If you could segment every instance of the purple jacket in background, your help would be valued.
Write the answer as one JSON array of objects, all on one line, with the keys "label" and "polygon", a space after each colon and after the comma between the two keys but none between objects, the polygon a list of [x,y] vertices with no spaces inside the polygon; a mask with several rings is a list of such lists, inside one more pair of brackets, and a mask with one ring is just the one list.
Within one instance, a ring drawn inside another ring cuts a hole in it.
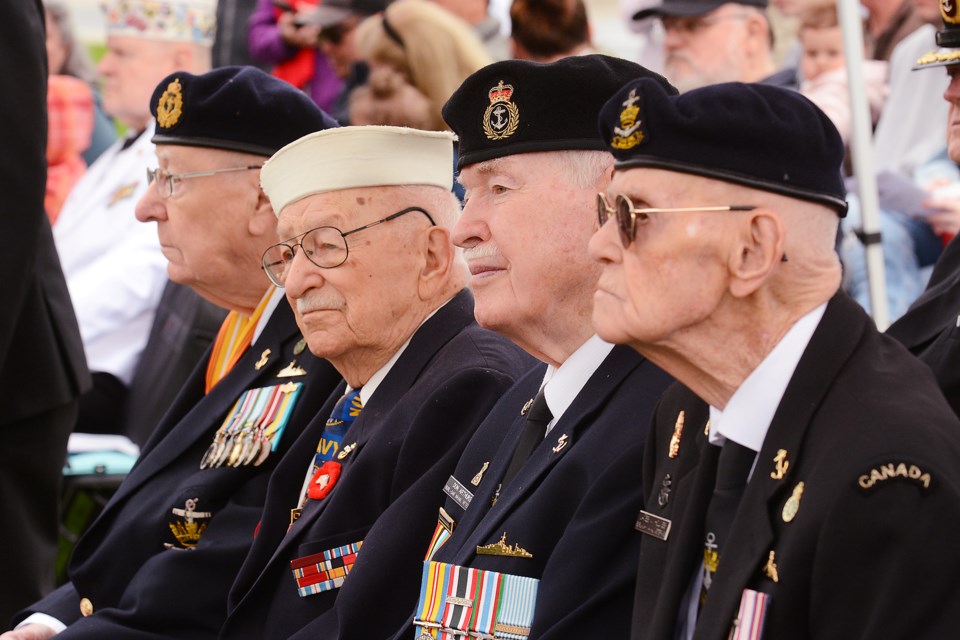
[{"label": "purple jacket in background", "polygon": [[[258,0],[256,8],[250,18],[248,32],[248,43],[251,56],[264,64],[275,65],[283,62],[294,56],[298,50],[284,43],[279,33],[275,17],[275,10],[271,0]],[[318,49],[316,58],[315,73],[306,90],[316,104],[326,111],[330,110],[341,90],[342,82],[324,55]]]}]

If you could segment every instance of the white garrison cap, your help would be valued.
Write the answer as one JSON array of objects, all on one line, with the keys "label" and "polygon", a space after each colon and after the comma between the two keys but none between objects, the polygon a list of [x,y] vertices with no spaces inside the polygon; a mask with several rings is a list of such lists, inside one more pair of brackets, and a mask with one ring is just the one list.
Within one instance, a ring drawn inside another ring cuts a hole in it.
[{"label": "white garrison cap", "polygon": [[108,35],[126,36],[154,40],[177,42],[188,42],[211,47],[215,35],[216,21],[215,16],[216,0],[111,0],[102,5],[105,15]]},{"label": "white garrison cap", "polygon": [[359,187],[414,185],[437,186],[449,191],[453,185],[453,146],[456,136],[449,132],[433,132],[394,126],[349,126],[316,132],[303,137],[282,148],[270,158],[261,170],[261,184],[277,215],[288,205],[310,195]]}]

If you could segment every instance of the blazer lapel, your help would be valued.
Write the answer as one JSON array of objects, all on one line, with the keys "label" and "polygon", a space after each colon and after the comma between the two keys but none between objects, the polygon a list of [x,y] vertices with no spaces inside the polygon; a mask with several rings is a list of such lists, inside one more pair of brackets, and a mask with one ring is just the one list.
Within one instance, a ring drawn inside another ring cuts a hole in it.
[{"label": "blazer lapel", "polygon": [[[711,590],[712,594],[700,615],[696,636],[697,640],[709,638],[725,639],[737,614],[742,592],[759,580],[761,590],[766,579],[761,571],[775,547],[774,531],[771,518],[776,517],[775,508],[794,485],[796,462],[802,458],[804,437],[835,378],[860,341],[867,322],[866,317],[846,294],[837,294],[830,302],[789,383],[767,433],[731,530],[730,541],[721,558],[720,567]],[[861,322],[850,322],[850,316],[858,314]],[[783,469],[783,460],[790,464]]]},{"label": "blazer lapel", "polygon": [[[476,527],[461,545],[457,555],[460,563],[468,561],[475,553],[476,546],[494,534],[506,517],[512,513],[515,506],[527,497],[540,479],[573,448],[582,434],[593,422],[606,404],[609,396],[617,390],[621,381],[633,370],[643,362],[631,348],[617,346],[604,360],[587,382],[574,401],[534,451],[531,457],[512,481],[501,493],[495,505],[486,513],[479,510],[480,514],[473,517],[479,521]],[[521,420],[510,428],[510,446],[501,447],[497,457],[498,467],[504,473],[515,448],[523,425]]]}]

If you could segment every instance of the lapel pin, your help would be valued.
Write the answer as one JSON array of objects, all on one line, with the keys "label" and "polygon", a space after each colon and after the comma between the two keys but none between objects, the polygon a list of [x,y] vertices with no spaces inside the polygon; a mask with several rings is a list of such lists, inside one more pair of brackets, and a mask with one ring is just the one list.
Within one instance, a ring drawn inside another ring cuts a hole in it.
[{"label": "lapel pin", "polygon": [[556,446],[553,447],[552,450],[554,453],[558,453],[566,447],[568,438],[567,434],[562,434],[558,440]]},{"label": "lapel pin", "polygon": [[710,425],[710,420],[708,419],[705,425],[704,430],[704,436],[708,436],[709,435]]},{"label": "lapel pin", "polygon": [[358,443],[354,442],[343,447],[341,451],[337,455],[338,460],[344,460],[356,447]]},{"label": "lapel pin", "polygon": [[785,504],[782,511],[782,518],[784,522],[788,523],[793,521],[796,516],[799,509],[801,499],[804,489],[804,482],[800,481],[794,488],[792,494],[788,499]]},{"label": "lapel pin", "polygon": [[471,484],[474,486],[478,486],[480,483],[484,474],[488,468],[490,463],[488,461],[483,463],[482,468],[475,474],[471,480]]},{"label": "lapel pin", "polygon": [[263,351],[259,360],[255,364],[255,368],[258,372],[269,362],[269,357],[272,352],[269,348]]},{"label": "lapel pin", "polygon": [[520,414],[522,416],[526,415],[535,400],[532,398],[525,403],[521,409]]},{"label": "lapel pin", "polygon": [[515,543],[509,546],[506,542],[507,534],[505,531],[498,542],[482,546],[477,546],[476,553],[479,555],[487,555],[526,558],[533,558],[532,554]]},{"label": "lapel pin", "polygon": [[776,469],[770,474],[771,479],[779,480],[784,478],[790,464],[787,459],[788,453],[785,449],[779,449],[773,460]]},{"label": "lapel pin", "polygon": [[679,452],[680,441],[684,426],[685,412],[681,410],[678,415],[674,428],[673,434],[670,440],[669,446],[668,457],[672,459],[676,458]]},{"label": "lapel pin", "polygon": [[763,570],[764,574],[771,580],[776,583],[779,583],[778,569],[775,560],[775,552],[771,549],[769,555]]},{"label": "lapel pin", "polygon": [[293,355],[299,355],[305,350],[306,346],[306,340],[302,337],[295,345],[293,349]]},{"label": "lapel pin", "polygon": [[671,474],[667,473],[662,480],[660,489],[658,495],[658,505],[662,508],[668,504],[670,497],[672,482]]},{"label": "lapel pin", "polygon": [[294,360],[277,374],[277,377],[281,378],[302,376],[307,374],[306,370],[296,364],[296,360]]}]

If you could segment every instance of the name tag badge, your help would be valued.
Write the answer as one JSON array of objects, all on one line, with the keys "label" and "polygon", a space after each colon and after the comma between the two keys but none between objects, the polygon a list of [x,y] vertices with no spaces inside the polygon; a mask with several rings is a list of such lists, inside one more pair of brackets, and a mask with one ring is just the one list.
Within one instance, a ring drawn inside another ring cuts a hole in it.
[{"label": "name tag badge", "polygon": [[444,493],[448,496],[466,512],[473,498],[473,493],[464,486],[461,482],[451,475],[448,480],[443,489]]},{"label": "name tag badge", "polygon": [[635,528],[642,533],[652,536],[665,542],[668,538],[672,524],[671,520],[661,517],[655,515],[646,511],[641,510],[635,524]]}]

